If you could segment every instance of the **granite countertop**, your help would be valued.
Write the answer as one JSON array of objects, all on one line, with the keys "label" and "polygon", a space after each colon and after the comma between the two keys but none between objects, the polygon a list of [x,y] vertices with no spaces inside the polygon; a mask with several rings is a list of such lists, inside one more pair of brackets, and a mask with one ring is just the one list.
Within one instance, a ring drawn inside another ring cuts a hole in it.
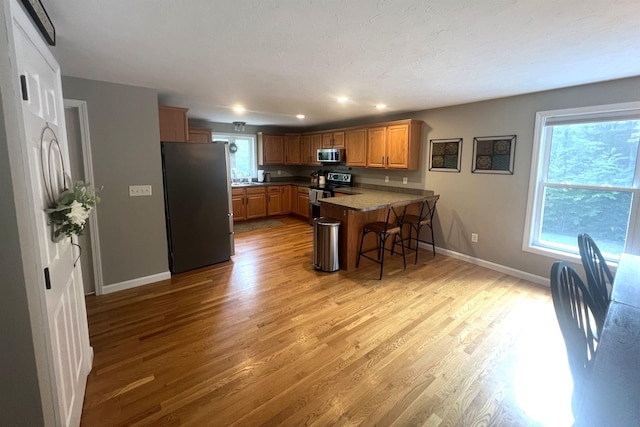
[{"label": "granite countertop", "polygon": [[433,191],[425,190],[419,193],[413,192],[413,193],[398,191],[385,191],[360,187],[353,187],[349,189],[341,188],[338,192],[351,195],[319,199],[320,204],[328,204],[337,206],[356,211],[369,211],[387,208],[391,204],[398,202],[416,203],[422,201],[426,195],[433,195]]},{"label": "granite countertop", "polygon": [[267,182],[259,182],[253,181],[250,183],[232,183],[231,188],[239,188],[262,187],[269,186],[292,185],[308,187],[312,184],[310,182],[301,180],[297,180],[292,180],[273,181]]}]

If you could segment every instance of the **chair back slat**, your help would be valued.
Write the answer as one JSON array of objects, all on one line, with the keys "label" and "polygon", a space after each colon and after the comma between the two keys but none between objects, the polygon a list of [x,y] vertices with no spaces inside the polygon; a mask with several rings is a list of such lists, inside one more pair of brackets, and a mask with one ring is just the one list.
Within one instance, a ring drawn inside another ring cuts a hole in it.
[{"label": "chair back slat", "polygon": [[610,301],[613,281],[613,276],[601,252],[593,239],[588,234],[584,233],[578,236],[578,244],[583,265],[587,279],[587,285],[595,306],[595,313],[599,332],[602,329]]}]

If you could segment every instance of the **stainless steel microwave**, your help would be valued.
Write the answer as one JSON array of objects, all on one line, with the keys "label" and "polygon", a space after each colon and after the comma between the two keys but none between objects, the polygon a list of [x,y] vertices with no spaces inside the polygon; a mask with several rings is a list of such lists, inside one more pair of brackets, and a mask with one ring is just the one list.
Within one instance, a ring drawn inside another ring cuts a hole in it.
[{"label": "stainless steel microwave", "polygon": [[339,163],[345,161],[345,150],[340,148],[323,148],[317,150],[317,156],[316,161],[322,163]]}]

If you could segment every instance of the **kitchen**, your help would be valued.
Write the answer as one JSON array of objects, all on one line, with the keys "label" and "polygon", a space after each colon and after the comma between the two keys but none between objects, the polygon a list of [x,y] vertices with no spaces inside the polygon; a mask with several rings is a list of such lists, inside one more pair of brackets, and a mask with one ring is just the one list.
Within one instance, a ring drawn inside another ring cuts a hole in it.
[{"label": "kitchen", "polygon": [[[436,239],[445,255],[434,258],[441,272],[450,268],[468,271],[469,266],[455,260],[456,256],[469,262],[507,271],[512,275],[536,283],[545,281],[551,259],[521,250],[530,169],[533,162],[534,140],[533,122],[537,111],[594,105],[633,102],[638,91],[639,79],[634,72],[626,75],[607,76],[599,79],[568,82],[536,91],[503,93],[499,90],[519,75],[497,79],[500,84],[487,96],[456,105],[409,108],[406,112],[390,111],[386,113],[361,113],[355,118],[347,120],[337,117],[312,124],[304,130],[311,133],[325,130],[364,126],[382,121],[392,121],[410,118],[424,123],[417,169],[401,171],[360,168],[356,174],[356,183],[435,191],[444,196],[438,208],[439,225],[436,231]],[[192,106],[195,113],[202,107],[180,99],[178,95],[152,88],[160,87],[145,79],[131,80],[109,76],[66,72],[63,65],[62,85],[65,98],[84,101],[86,105],[94,164],[94,183],[105,188],[102,193],[103,203],[96,209],[98,226],[101,267],[99,279],[104,293],[126,292],[126,296],[137,302],[134,288],[151,283],[160,283],[159,288],[169,293],[173,291],[163,282],[169,280],[163,198],[160,190],[163,186],[161,166],[158,105]],[[514,134],[518,136],[513,175],[477,175],[471,173],[472,142],[475,136]],[[462,165],[460,173],[443,173],[429,169],[430,139],[462,137]],[[61,34],[59,46],[53,49],[61,59],[72,40],[87,38],[70,36],[71,23],[63,18],[81,12],[78,4],[62,12],[60,5],[47,5]],[[244,116],[215,120],[194,114],[188,123],[190,127],[210,128],[213,132],[234,133],[232,121],[245,120]],[[309,177],[319,167],[308,165],[282,165],[264,165],[264,170],[271,172],[273,178]],[[260,250],[252,260],[259,267],[260,259],[272,260],[273,264],[265,268],[268,289],[278,292],[278,282],[269,275],[276,275],[278,263],[271,252]],[[290,131],[290,127],[275,125],[270,121],[264,121],[259,125],[247,125],[245,132],[255,135],[259,132],[282,135]],[[126,385],[133,384],[137,387],[154,387],[157,383],[151,374],[123,384],[124,389],[112,390],[116,396],[127,392]],[[262,86],[279,74],[262,68],[244,81],[248,84],[255,82]],[[452,61],[448,68],[429,78],[419,73],[408,80],[413,82],[426,81],[442,82],[441,78],[452,75]],[[154,191],[147,197],[129,197],[127,189],[131,185],[150,185]],[[292,261],[310,267],[308,249],[286,252]],[[326,295],[319,295],[311,307],[339,306],[345,300],[332,300]],[[487,64],[504,65],[503,49],[494,49],[501,55],[492,59],[483,56],[478,62],[486,70]],[[390,281],[409,295],[422,292],[414,281],[420,280],[409,272],[406,277],[415,287],[402,288],[400,283]],[[331,287],[330,278],[313,283],[331,290],[336,296],[345,291],[339,287]],[[91,17],[105,17],[100,13],[85,13],[70,22],[88,23]],[[171,58],[174,63],[193,64],[199,57],[190,53],[188,57]],[[252,326],[264,331],[271,319],[261,316]],[[20,260],[20,245],[9,248],[9,260]],[[352,301],[363,298],[374,300],[381,294],[354,293]],[[95,71],[107,68],[105,62],[94,58],[90,64]],[[255,319],[257,311],[252,313],[249,301],[244,301],[246,319]],[[10,290],[8,301],[16,307],[23,300]],[[12,225],[9,231],[16,231],[15,216],[9,212],[4,223]],[[322,74],[335,76],[339,67],[332,61],[324,61],[333,65]],[[509,56],[513,63],[533,64],[530,57],[519,58]],[[458,81],[489,81],[487,73]],[[19,276],[11,264],[4,268],[11,280]],[[236,331],[241,336],[253,337],[248,320],[245,331]],[[112,51],[106,43],[99,48],[88,49],[83,52]],[[268,21],[261,15],[260,20],[250,27],[263,28]],[[3,168],[3,182],[10,183],[12,179],[7,168]],[[493,276],[485,270],[481,273],[495,281],[502,281],[505,276]],[[257,285],[247,273],[244,284],[246,288]],[[233,272],[227,270],[215,279],[221,281],[232,276]],[[286,307],[295,295],[284,296],[279,302]],[[437,273],[428,268],[416,270],[428,277]],[[520,83],[524,88],[526,81],[538,80],[533,75],[523,74],[525,78]],[[383,301],[393,305],[393,293],[385,293]],[[206,39],[208,45],[200,47],[200,53],[210,49],[213,36]],[[201,67],[189,67],[188,75],[200,74]],[[291,285],[293,278],[282,275],[279,282]],[[242,52],[247,49],[230,49],[226,45],[224,54]],[[273,98],[281,105],[288,104],[279,95],[273,94]],[[261,66],[274,62],[263,55],[260,59]],[[173,81],[188,81],[187,75],[181,74],[177,79],[174,74]],[[311,239],[301,228],[294,228],[303,238]],[[269,52],[274,61],[282,62],[282,56]],[[485,50],[475,49],[467,54],[484,55]],[[444,91],[452,100],[457,92],[452,89]],[[471,233],[478,233],[480,238],[476,243],[471,241]],[[508,19],[509,24],[526,26],[521,21]],[[120,61],[105,61],[133,64],[133,59],[127,58]],[[588,70],[593,67],[571,66],[572,70]],[[273,233],[265,233],[267,238],[277,241],[278,237]],[[443,258],[453,258],[452,264],[440,264]],[[333,404],[319,408],[329,414]],[[234,86],[224,82],[216,91],[222,92],[224,87]],[[408,307],[414,302],[408,297],[402,301]],[[303,275],[297,277],[303,284],[310,276]],[[252,240],[256,244],[270,244],[267,240]],[[232,295],[238,302],[241,295],[239,290]],[[575,16],[571,13],[560,14],[555,11],[554,16]],[[281,241],[279,248],[284,251],[288,244]],[[466,57],[457,48],[456,58]],[[323,346],[330,347],[335,341],[323,342]],[[400,60],[384,62],[401,64],[407,61]],[[339,63],[351,63],[349,58],[343,58]],[[3,90],[3,100],[12,92]],[[492,347],[486,344],[482,349],[490,352]],[[324,277],[340,277],[341,272]],[[402,316],[395,318],[400,325],[403,321]],[[154,357],[153,349],[148,348],[149,356]],[[600,5],[595,16],[600,16],[602,11]],[[174,49],[176,55],[181,56],[181,49]],[[282,267],[291,267],[291,263],[283,262]],[[198,91],[207,92],[204,86],[199,86]],[[244,253],[251,254],[250,249],[244,246]],[[538,70],[535,76],[548,75]],[[352,304],[348,308],[357,311],[358,307]],[[211,343],[202,343],[202,348],[208,348]],[[482,316],[478,315],[473,321],[482,321]],[[373,343],[376,338],[375,331],[371,331]],[[103,369],[109,374],[109,368],[101,363]],[[426,373],[422,378],[425,382],[430,380]],[[467,92],[469,88],[463,85],[461,92]],[[5,117],[10,117],[5,103]],[[339,318],[348,324],[349,317]],[[269,333],[277,335],[276,330],[268,329]],[[277,317],[278,310],[268,312]],[[301,343],[306,339],[303,335],[298,337]],[[28,317],[26,308],[21,319]],[[413,40],[424,40],[418,34]],[[7,193],[14,189],[8,183]],[[487,13],[474,13],[474,18]],[[155,22],[164,22],[166,18],[159,18]],[[135,56],[140,57],[140,50],[136,49]],[[496,306],[502,302],[495,296]],[[431,403],[435,406],[439,405],[435,398]],[[10,164],[5,155],[3,164]],[[512,287],[518,287],[518,283],[510,282]],[[218,295],[219,301],[224,301],[224,296]],[[331,317],[330,310],[322,314]],[[299,123],[289,124],[298,129]],[[199,294],[205,302],[207,295]],[[157,34],[155,27],[149,34]],[[449,329],[446,333],[454,333],[455,329]],[[355,351],[356,347],[350,347],[347,351]],[[634,57],[633,53],[620,56]],[[242,286],[234,281],[233,287]],[[207,74],[211,74],[211,70],[202,70]],[[15,87],[7,84],[3,89]],[[211,26],[220,30],[219,24]],[[255,107],[259,114],[262,107]],[[210,13],[215,17],[223,14]],[[279,64],[281,70],[288,68]],[[123,12],[121,16],[132,16]],[[423,339],[427,335],[416,335]],[[490,74],[498,72],[493,68]],[[324,356],[315,352],[314,356]],[[190,45],[183,41],[182,46]],[[347,67],[352,70],[358,67]]]}]

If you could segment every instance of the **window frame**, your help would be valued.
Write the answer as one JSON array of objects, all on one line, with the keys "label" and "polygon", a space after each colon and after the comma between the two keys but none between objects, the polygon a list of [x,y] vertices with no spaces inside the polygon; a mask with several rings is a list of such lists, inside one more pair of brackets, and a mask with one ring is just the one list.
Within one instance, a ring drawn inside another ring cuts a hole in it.
[{"label": "window frame", "polygon": [[[635,116],[640,116],[640,102],[625,103],[573,108],[543,111],[536,112],[533,141],[531,165],[522,248],[524,251],[571,262],[581,262],[579,254],[539,245],[536,237],[540,234],[544,195],[545,188],[582,188],[602,191],[603,187],[591,185],[552,183],[547,181],[551,148],[551,132],[545,132],[552,124],[558,125],[574,121],[594,121]],[[636,167],[632,187],[604,187],[608,191],[630,192],[632,197],[626,241],[623,252],[640,254],[640,221],[638,217],[640,213],[640,152],[636,158]],[[607,262],[614,266],[617,265],[617,261]]]},{"label": "window frame", "polygon": [[[253,134],[226,133],[225,133],[212,131],[212,141],[216,142],[216,137],[228,139],[228,143],[231,144],[236,138],[241,139],[252,139],[252,150],[250,163],[252,168],[251,173],[251,178],[257,178],[257,172],[258,168],[257,161],[257,135]],[[231,174],[231,171],[228,173]]]}]

